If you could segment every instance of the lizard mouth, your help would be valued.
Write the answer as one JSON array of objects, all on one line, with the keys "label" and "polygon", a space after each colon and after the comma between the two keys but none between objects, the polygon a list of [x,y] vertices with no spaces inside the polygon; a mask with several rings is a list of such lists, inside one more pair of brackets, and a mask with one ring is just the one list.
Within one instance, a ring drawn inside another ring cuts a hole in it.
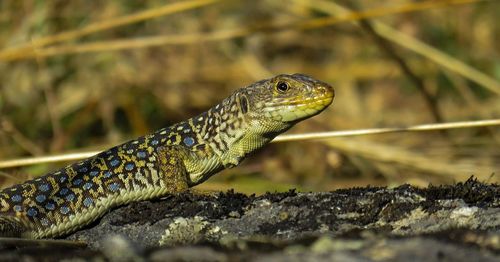
[{"label": "lizard mouth", "polygon": [[302,120],[313,116],[318,114],[330,105],[333,101],[334,95],[332,94],[328,94],[320,97],[311,98],[307,99],[297,99],[293,101],[289,101],[284,103],[275,103],[266,105],[265,113],[270,117],[276,120],[284,122],[293,122]]},{"label": "lizard mouth", "polygon": [[303,96],[292,98],[282,99],[277,101],[271,102],[266,103],[266,108],[269,108],[271,110],[274,108],[285,107],[290,106],[288,107],[296,106],[303,107],[319,105],[323,104],[327,106],[331,104],[335,95],[332,90],[331,92],[328,92],[314,96],[314,95],[303,97]]}]

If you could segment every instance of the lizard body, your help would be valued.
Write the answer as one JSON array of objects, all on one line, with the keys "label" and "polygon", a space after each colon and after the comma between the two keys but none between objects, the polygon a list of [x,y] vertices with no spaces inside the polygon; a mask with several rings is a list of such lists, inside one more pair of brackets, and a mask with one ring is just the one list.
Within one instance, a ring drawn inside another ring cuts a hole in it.
[{"label": "lizard body", "polygon": [[41,177],[4,189],[0,193],[0,236],[35,238],[57,237],[74,231],[101,217],[104,213],[113,207],[135,201],[155,198],[185,190],[202,182],[221,170],[238,165],[245,156],[267,144],[277,135],[287,130],[296,123],[319,113],[332,103],[334,93],[332,86],[304,75],[293,75],[281,75],[254,83],[238,90],[218,104],[202,114],[139,138],[114,147],[95,156],[70,165]]}]

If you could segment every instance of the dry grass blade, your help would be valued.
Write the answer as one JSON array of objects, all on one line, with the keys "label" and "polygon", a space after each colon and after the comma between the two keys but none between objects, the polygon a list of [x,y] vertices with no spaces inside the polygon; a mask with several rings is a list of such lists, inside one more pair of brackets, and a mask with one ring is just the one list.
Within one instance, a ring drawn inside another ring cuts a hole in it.
[{"label": "dry grass blade", "polygon": [[3,116],[3,120],[0,120],[0,132],[4,132],[4,133],[9,135],[13,140],[16,143],[28,152],[29,152],[34,155],[39,155],[43,154],[43,150],[36,144],[25,136],[20,132],[19,131],[7,117]]},{"label": "dry grass blade", "polygon": [[[282,142],[308,140],[319,139],[324,139],[336,137],[357,136],[376,134],[402,132],[428,131],[463,128],[493,126],[500,125],[500,119],[494,119],[492,120],[466,121],[462,122],[454,122],[434,124],[426,124],[407,127],[386,128],[364,129],[358,130],[340,131],[322,132],[301,134],[283,135],[276,137],[272,142]],[[85,152],[37,157],[24,158],[0,161],[0,168],[7,168],[53,162],[72,161],[90,157],[99,153],[99,151],[88,151],[90,152]]]},{"label": "dry grass blade", "polygon": [[110,29],[116,27],[134,23],[161,16],[167,15],[200,7],[220,1],[221,0],[193,0],[191,1],[186,1],[178,2],[166,5],[165,6],[147,10],[133,14],[120,17],[99,22],[93,23],[83,28],[65,32],[33,40],[32,42],[18,47],[14,47],[0,52],[0,60],[6,60],[4,61],[14,60],[20,57],[26,57],[26,52],[31,53],[36,53],[36,49],[38,49],[51,44],[74,39],[93,33]]},{"label": "dry grass blade", "polygon": [[[426,174],[431,174],[435,176],[440,176],[445,179],[451,178],[456,181],[462,181],[468,179],[472,174],[481,180],[486,180],[496,171],[498,171],[498,167],[484,165],[479,166],[469,161],[452,160],[437,156],[429,156],[420,152],[417,153],[405,148],[393,145],[390,145],[355,139],[332,139],[324,142],[329,146],[343,152],[348,155],[355,155],[381,163],[389,163],[392,165],[398,165],[405,168],[422,171]],[[498,175],[495,179],[498,179]]]},{"label": "dry grass blade", "polygon": [[[84,44],[70,44],[43,48],[40,44],[40,39],[36,41],[37,46],[36,50],[31,49],[26,52],[18,52],[14,55],[9,55],[9,50],[0,53],[0,60],[9,61],[24,59],[47,57],[58,55],[119,50],[141,48],[164,45],[175,45],[198,44],[201,42],[214,41],[218,41],[247,36],[255,32],[267,32],[280,31],[290,29],[299,29],[304,30],[327,26],[344,22],[354,22],[362,19],[373,18],[390,15],[419,11],[427,9],[442,7],[448,5],[455,4],[455,5],[481,1],[486,0],[462,0],[458,1],[428,1],[420,3],[413,3],[392,8],[382,8],[350,13],[344,12],[343,16],[312,19],[296,23],[280,25],[263,25],[250,28],[241,27],[241,28],[221,30],[209,33],[197,33],[181,35],[171,35],[130,39],[95,42]],[[324,11],[321,5],[316,9]]]},{"label": "dry grass blade", "polygon": [[[499,95],[500,95],[500,83],[496,80],[472,67],[453,57],[444,53],[439,50],[428,45],[412,37],[402,33],[380,22],[373,21],[374,30],[381,36],[389,40],[413,51],[440,65],[449,70],[457,73]],[[294,0],[312,9],[327,13],[332,16],[356,15],[356,12],[351,12],[347,9],[331,1],[319,0],[304,1],[300,0]],[[430,1],[432,2],[444,4],[461,3],[459,4],[477,2],[479,1]],[[337,18],[332,18],[333,22]],[[430,5],[424,5],[428,8]]]},{"label": "dry grass blade", "polygon": [[[489,1],[487,0],[446,0],[442,1],[431,1],[415,2],[397,6],[380,8],[363,11],[354,11],[349,13],[345,13],[340,16],[332,17],[328,17],[312,20],[301,26],[304,28],[312,28],[321,27],[334,24],[345,21],[356,21],[368,18],[373,18],[396,14],[400,14],[444,7],[452,5],[461,5],[484,1]],[[317,9],[322,11],[331,9],[328,4],[320,3],[323,1],[318,1],[319,5],[315,5],[318,3],[309,3],[309,1],[299,0],[294,0],[295,2],[300,3],[309,7],[316,6]],[[347,9],[343,10],[347,12]]]},{"label": "dry grass blade", "polygon": [[13,181],[22,182],[22,178],[21,180],[20,178],[5,172],[0,171],[0,177],[9,178],[7,179],[12,179]]},{"label": "dry grass blade", "polygon": [[86,44],[68,45],[57,46],[44,48],[37,50],[36,53],[26,54],[20,59],[47,57],[58,55],[82,53],[106,51],[115,51],[119,50],[141,48],[165,45],[176,45],[197,44],[201,42],[217,41],[241,37],[248,35],[256,30],[248,28],[241,28],[239,29],[218,31],[211,33],[199,33],[180,35],[170,35],[151,37],[146,37],[134,39],[95,42]]},{"label": "dry grass blade", "polygon": [[272,142],[283,142],[304,140],[323,139],[336,137],[355,136],[402,132],[428,131],[432,131],[454,129],[476,127],[483,127],[500,125],[500,119],[493,119],[491,120],[468,121],[458,122],[454,122],[431,124],[425,124],[412,126],[408,127],[382,128],[365,129],[341,131],[320,132],[314,133],[283,135],[279,136]]},{"label": "dry grass blade", "polygon": [[71,153],[65,154],[46,156],[36,157],[32,157],[16,159],[9,160],[0,162],[0,168],[7,168],[11,167],[31,165],[45,163],[58,162],[69,161],[73,161],[87,158],[96,155],[101,151],[89,151],[87,152]]}]

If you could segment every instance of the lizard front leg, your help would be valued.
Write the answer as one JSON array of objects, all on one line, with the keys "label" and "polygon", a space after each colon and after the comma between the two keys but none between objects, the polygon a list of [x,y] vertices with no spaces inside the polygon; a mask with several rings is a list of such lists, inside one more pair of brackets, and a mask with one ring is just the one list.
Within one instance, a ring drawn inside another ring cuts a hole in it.
[{"label": "lizard front leg", "polygon": [[189,188],[188,179],[188,173],[184,163],[183,157],[187,156],[185,149],[179,146],[165,146],[157,148],[157,151],[159,167],[161,175],[163,178],[169,193],[177,193],[185,191]]}]

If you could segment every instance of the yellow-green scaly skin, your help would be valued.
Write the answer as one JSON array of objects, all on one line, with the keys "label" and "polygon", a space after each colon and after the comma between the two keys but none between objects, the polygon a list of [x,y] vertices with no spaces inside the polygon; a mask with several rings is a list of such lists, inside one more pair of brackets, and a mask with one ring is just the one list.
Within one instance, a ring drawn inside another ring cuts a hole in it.
[{"label": "yellow-green scaly skin", "polygon": [[270,79],[260,81],[239,90],[209,110],[197,116],[112,148],[88,159],[73,164],[43,176],[0,191],[0,236],[35,238],[57,237],[73,232],[97,219],[112,207],[134,201],[157,198],[169,193],[180,192],[200,183],[221,170],[238,165],[244,157],[268,143],[276,136],[290,128],[296,123],[319,113],[332,103],[334,93],[332,86],[304,75],[279,75]]}]

